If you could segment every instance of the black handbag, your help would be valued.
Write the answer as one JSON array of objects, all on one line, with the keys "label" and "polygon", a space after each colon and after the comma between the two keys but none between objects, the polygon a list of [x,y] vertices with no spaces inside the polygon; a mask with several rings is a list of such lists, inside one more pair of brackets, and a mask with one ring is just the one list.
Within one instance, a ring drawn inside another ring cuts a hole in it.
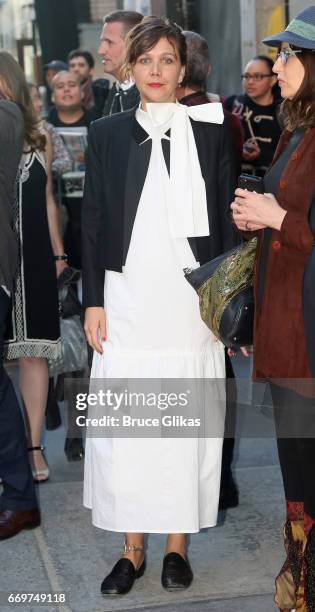
[{"label": "black handbag", "polygon": [[238,349],[242,346],[250,346],[253,342],[254,303],[253,290],[253,270],[256,251],[257,239],[255,238],[241,244],[230,251],[216,258],[194,270],[184,269],[185,277],[198,294],[201,318],[216,337],[220,339],[225,346],[229,348]]}]

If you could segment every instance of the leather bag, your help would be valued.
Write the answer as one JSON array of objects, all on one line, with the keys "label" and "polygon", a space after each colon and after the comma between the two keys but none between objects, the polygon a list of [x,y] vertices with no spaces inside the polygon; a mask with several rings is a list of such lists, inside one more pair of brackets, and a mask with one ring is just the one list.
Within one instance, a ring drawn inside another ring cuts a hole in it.
[{"label": "leather bag", "polygon": [[242,346],[252,346],[253,338],[254,304],[253,289],[253,273],[257,242],[257,237],[247,241],[194,270],[184,269],[186,279],[198,294],[201,317],[204,322],[216,337],[220,339],[226,347],[238,349]]}]

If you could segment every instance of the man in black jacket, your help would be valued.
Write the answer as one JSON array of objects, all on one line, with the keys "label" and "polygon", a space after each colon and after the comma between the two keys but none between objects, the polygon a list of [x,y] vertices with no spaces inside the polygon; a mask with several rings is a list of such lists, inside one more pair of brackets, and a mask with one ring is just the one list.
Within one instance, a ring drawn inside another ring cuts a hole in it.
[{"label": "man in black jacket", "polygon": [[[0,476],[3,482],[3,493],[0,499],[0,540],[12,537],[22,529],[35,527],[40,524],[40,517],[33,480],[28,458],[24,423],[18,402],[12,384],[0,361]],[[11,102],[0,100],[0,107],[0,352],[2,356],[3,341],[10,301],[10,293],[13,288],[13,282],[17,261],[17,246],[11,224],[12,220],[12,203],[14,195],[14,183],[23,146],[23,119],[19,108]]]},{"label": "man in black jacket", "polygon": [[98,50],[98,54],[102,59],[105,74],[110,74],[117,80],[113,85],[108,95],[104,108],[103,115],[106,116],[110,115],[131,109],[139,104],[140,98],[136,85],[131,81],[124,81],[121,72],[125,54],[125,39],[128,32],[136,25],[142,21],[143,15],[134,11],[123,11],[116,11],[105,16],[104,23],[100,39],[100,45]]}]

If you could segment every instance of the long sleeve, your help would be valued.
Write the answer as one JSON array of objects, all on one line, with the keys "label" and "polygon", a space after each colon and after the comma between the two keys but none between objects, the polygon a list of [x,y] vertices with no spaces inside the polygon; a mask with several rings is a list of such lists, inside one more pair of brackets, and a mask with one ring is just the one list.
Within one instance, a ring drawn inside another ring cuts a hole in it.
[{"label": "long sleeve", "polygon": [[104,282],[105,270],[101,268],[98,259],[98,251],[99,237],[102,230],[102,209],[104,206],[104,195],[102,187],[102,165],[98,154],[95,140],[97,124],[91,124],[89,136],[89,142],[86,157],[86,172],[84,194],[82,208],[82,271],[83,293],[83,308],[92,307],[103,306],[104,302],[103,294],[104,292]]},{"label": "long sleeve", "polygon": [[315,238],[307,219],[303,213],[288,211],[281,225],[280,233],[283,244],[288,247],[304,253],[309,253],[315,240]]},{"label": "long sleeve", "polygon": [[24,124],[22,115],[20,109],[12,102],[1,100],[0,103],[0,285],[4,285],[10,290],[12,289],[14,276],[17,262],[17,251],[18,247],[15,235],[12,227],[13,205],[15,195],[14,190],[15,181],[23,146],[24,130]]}]

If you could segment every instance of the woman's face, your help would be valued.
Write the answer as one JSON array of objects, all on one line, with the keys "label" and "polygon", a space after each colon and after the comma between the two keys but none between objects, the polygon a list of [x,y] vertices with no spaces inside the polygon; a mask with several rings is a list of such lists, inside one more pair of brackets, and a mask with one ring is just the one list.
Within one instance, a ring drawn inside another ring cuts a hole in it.
[{"label": "woman's face", "polygon": [[182,81],[186,69],[181,65],[177,49],[169,42],[167,38],[161,38],[155,46],[150,50],[138,57],[135,63],[132,67],[132,75],[134,79],[141,96],[142,108],[145,108],[146,103],[163,103],[174,102],[176,99],[176,90],[178,83]]},{"label": "woman's face", "polygon": [[36,87],[32,87],[30,90],[30,95],[32,100],[33,106],[37,115],[41,115],[42,107],[42,102],[39,91],[38,91]]},{"label": "woman's face", "polygon": [[[298,58],[300,54],[289,56],[285,64],[279,57],[274,64],[273,70],[277,75],[282,97],[286,99],[293,99],[301,87],[305,74],[305,69],[302,63]],[[282,43],[281,48],[284,51],[290,48],[288,43]]]},{"label": "woman's face", "polygon": [[267,95],[271,93],[272,88],[276,82],[275,76],[271,72],[270,68],[266,62],[262,60],[252,60],[246,65],[243,79],[244,89],[248,96],[258,103]]}]

